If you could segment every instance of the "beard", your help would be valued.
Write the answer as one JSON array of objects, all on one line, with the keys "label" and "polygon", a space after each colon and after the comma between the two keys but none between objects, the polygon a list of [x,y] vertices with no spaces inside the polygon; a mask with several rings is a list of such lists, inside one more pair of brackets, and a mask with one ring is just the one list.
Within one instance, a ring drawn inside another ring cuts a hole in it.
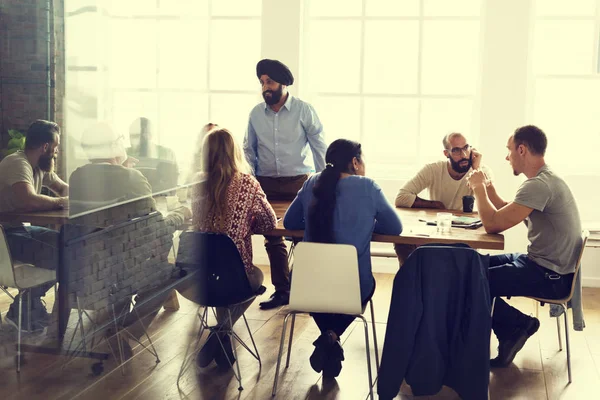
[{"label": "beard", "polygon": [[[262,93],[263,98],[267,104],[268,105],[272,105],[276,104],[281,100],[282,94],[282,85],[280,84],[278,89],[275,91],[267,90]],[[271,94],[269,95],[271,96],[266,96],[267,93]]]},{"label": "beard", "polygon": [[52,153],[47,153],[39,157],[38,166],[42,171],[47,172],[52,172],[54,169],[55,157]]},{"label": "beard", "polygon": [[[451,166],[453,170],[459,173],[464,173],[468,172],[472,165],[472,161],[470,156],[469,158],[470,159],[464,158],[458,161],[454,161],[449,155],[449,161],[451,162]],[[466,160],[467,164],[463,166],[461,163],[465,162]]]}]

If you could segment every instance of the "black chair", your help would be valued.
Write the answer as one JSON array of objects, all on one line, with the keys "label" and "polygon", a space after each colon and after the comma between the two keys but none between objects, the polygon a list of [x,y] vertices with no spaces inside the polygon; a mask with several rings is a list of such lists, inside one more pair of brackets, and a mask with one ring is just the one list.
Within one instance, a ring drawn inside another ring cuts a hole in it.
[{"label": "black chair", "polygon": [[147,179],[154,193],[177,188],[179,174],[178,165],[173,161],[142,157],[141,157],[138,163],[134,168],[141,172]]},{"label": "black chair", "polygon": [[[231,307],[251,300],[265,291],[265,287],[261,286],[257,291],[253,291],[248,280],[243,262],[237,248],[231,238],[223,234],[187,231],[181,234],[176,264],[181,270],[181,275],[195,274],[191,281],[195,286],[193,300],[199,305],[198,314],[201,324],[195,344],[195,350],[199,349],[198,345],[203,334],[207,328],[210,332],[207,339],[216,334],[222,349],[225,350],[218,333],[225,333],[230,337],[233,347],[234,356],[237,360],[237,353],[233,338],[237,341],[258,360],[260,369],[261,360],[245,315],[242,316],[254,348],[254,353],[233,330],[231,326]],[[228,308],[228,322],[219,327],[209,327],[208,322],[208,309],[212,308],[216,317],[215,307]],[[197,351],[191,353],[188,345],[178,378],[177,383],[188,368],[191,360]],[[243,390],[239,363],[236,362],[237,374],[233,371],[239,383],[239,390]],[[233,367],[231,360],[227,357],[229,363]],[[200,311],[203,306],[204,310]]]}]

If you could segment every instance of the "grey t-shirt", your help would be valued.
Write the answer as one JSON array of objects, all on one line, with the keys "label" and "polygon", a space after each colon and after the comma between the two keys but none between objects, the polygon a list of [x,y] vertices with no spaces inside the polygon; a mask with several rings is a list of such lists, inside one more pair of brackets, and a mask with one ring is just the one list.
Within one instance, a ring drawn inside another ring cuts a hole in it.
[{"label": "grey t-shirt", "polygon": [[41,194],[42,186],[50,187],[57,181],[58,177],[54,172],[45,172],[37,167],[34,169],[22,151],[18,151],[5,157],[0,163],[0,212],[11,212],[17,210],[17,201],[12,187],[14,184],[23,182],[28,183],[34,188],[36,194]]},{"label": "grey t-shirt", "polygon": [[528,249],[528,256],[539,265],[561,274],[573,273],[582,244],[581,237],[581,222],[576,202],[569,188],[562,178],[556,176],[546,164],[540,170],[536,176],[527,180],[522,184],[517,192],[514,202],[534,209],[525,221],[528,228],[528,238],[530,242]]},{"label": "grey t-shirt", "polygon": [[106,163],[88,164],[75,170],[69,178],[70,196],[70,215],[91,211],[104,206],[116,205],[124,201],[152,195],[152,188],[142,173],[134,169],[118,165],[113,165]]}]

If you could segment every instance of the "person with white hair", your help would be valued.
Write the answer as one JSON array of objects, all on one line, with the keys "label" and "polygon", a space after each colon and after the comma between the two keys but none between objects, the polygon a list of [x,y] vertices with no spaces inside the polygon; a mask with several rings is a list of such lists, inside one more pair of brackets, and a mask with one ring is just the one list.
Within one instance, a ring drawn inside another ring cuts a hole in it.
[{"label": "person with white hair", "polygon": [[[124,136],[117,133],[107,122],[98,122],[84,132],[81,139],[81,145],[90,162],[91,163],[76,169],[70,176],[69,183],[71,188],[70,195],[70,214],[75,215],[104,206],[152,196],[152,188],[148,181],[140,171],[129,167],[129,165],[136,160],[128,156],[125,149]],[[178,227],[191,217],[191,211],[185,207],[181,207],[167,214],[165,221]]]},{"label": "person with white hair", "polygon": [[[110,206],[116,207],[126,203],[133,203],[133,207],[138,207],[137,200],[145,199],[144,206],[135,210],[141,214],[147,212],[149,202],[152,209],[156,209],[156,205],[152,195],[152,188],[148,181],[141,172],[128,166],[137,160],[129,158],[125,149],[124,137],[117,132],[107,122],[97,122],[82,134],[81,145],[91,163],[76,169],[70,176],[70,204],[71,216],[85,218],[85,215],[106,212],[105,207]],[[182,206],[170,212],[164,219],[165,223],[173,231],[182,227],[192,216],[190,208]],[[150,325],[159,309],[154,309],[147,312],[143,312],[146,326]],[[141,336],[140,323],[128,327],[129,332],[136,338]],[[126,339],[122,339],[122,344],[127,359],[132,355],[131,347]],[[115,213],[107,213],[105,218],[99,219],[114,222]],[[152,293],[142,294],[138,293],[136,301],[140,301],[145,296]],[[76,220],[78,224],[85,220]],[[132,215],[128,212],[122,215]]]}]

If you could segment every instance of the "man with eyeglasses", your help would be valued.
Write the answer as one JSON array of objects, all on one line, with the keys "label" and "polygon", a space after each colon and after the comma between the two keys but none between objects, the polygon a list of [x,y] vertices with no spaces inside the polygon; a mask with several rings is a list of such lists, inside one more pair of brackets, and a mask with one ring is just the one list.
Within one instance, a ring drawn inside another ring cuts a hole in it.
[{"label": "man with eyeglasses", "polygon": [[[468,144],[467,139],[460,133],[455,132],[444,136],[442,143],[444,147],[443,153],[446,159],[425,165],[420,171],[399,190],[395,200],[396,207],[413,208],[427,208],[457,210],[462,210],[462,196],[472,195],[473,191],[469,187],[465,178],[469,171],[480,169],[491,179],[491,171],[485,165],[481,165],[482,154]],[[430,200],[423,199],[418,196],[424,189],[428,190]]]},{"label": "man with eyeglasses", "polygon": [[[60,143],[60,129],[57,123],[43,120],[37,120],[29,126],[26,135],[25,149],[6,156],[0,163],[0,212],[9,212],[46,211],[67,207],[69,186],[53,171]],[[12,258],[42,268],[55,270],[58,263],[58,232],[40,226],[25,226],[19,225],[3,226]],[[31,289],[31,331],[40,331],[50,323],[49,315],[41,298],[53,285],[48,284]],[[5,317],[6,321],[17,326],[18,316],[19,293],[11,305]],[[46,187],[59,197],[52,197],[41,194],[42,187]],[[28,307],[24,307],[22,315],[23,321],[29,320]]]},{"label": "man with eyeglasses", "polygon": [[[490,181],[492,177],[491,170],[481,163],[482,154],[469,145],[466,138],[460,133],[454,132],[444,136],[442,141],[444,148],[443,153],[446,159],[425,165],[422,169],[399,190],[395,200],[396,207],[411,208],[424,208],[458,210],[462,210],[462,196],[473,196],[473,190],[468,186],[466,176],[470,170],[482,170]],[[411,245],[395,245],[395,249],[401,264],[417,246]],[[418,195],[427,188],[430,200],[422,199]]]}]

